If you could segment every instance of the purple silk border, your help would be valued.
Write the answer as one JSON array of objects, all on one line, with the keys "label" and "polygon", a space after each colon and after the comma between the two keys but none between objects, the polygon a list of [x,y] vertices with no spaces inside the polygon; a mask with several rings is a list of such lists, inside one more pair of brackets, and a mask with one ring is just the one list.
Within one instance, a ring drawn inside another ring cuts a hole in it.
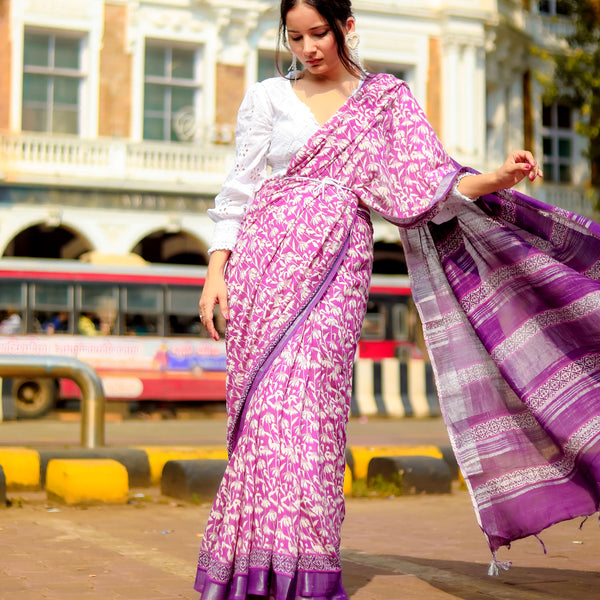
[{"label": "purple silk border", "polygon": [[278,600],[349,600],[343,588],[342,583],[341,572],[324,572],[298,571],[293,578],[270,570],[255,568],[250,568],[248,573],[234,575],[229,583],[216,582],[210,579],[203,570],[198,569],[194,588],[201,593],[201,600],[246,600],[248,595],[257,596],[272,597]]}]

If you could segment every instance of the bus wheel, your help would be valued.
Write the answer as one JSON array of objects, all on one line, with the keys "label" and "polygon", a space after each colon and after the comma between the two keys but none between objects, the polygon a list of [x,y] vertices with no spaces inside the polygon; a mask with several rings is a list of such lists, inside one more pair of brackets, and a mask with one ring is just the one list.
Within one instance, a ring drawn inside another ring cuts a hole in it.
[{"label": "bus wheel", "polygon": [[13,381],[12,392],[16,407],[17,418],[38,418],[45,415],[54,408],[57,394],[57,390],[56,381],[49,379],[17,379]]}]

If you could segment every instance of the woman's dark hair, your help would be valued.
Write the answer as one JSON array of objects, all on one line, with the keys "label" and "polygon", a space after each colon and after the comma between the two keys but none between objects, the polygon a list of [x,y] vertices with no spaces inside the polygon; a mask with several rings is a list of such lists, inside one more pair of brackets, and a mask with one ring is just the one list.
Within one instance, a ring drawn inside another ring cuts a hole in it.
[{"label": "woman's dark hair", "polygon": [[288,49],[286,20],[288,12],[301,3],[312,7],[326,20],[334,35],[338,51],[338,55],[343,66],[352,74],[359,76],[363,71],[361,65],[356,63],[349,55],[345,41],[345,36],[341,26],[346,24],[348,18],[353,17],[351,0],[282,0],[280,8],[280,18],[278,42],[276,53],[276,63],[277,69],[282,76],[279,60],[282,46]]}]

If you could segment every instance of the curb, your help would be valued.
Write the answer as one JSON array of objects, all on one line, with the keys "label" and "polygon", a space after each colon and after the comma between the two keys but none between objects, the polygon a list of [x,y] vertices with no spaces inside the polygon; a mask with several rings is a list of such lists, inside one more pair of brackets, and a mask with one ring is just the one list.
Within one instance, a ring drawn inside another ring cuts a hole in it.
[{"label": "curb", "polygon": [[374,458],[378,457],[395,456],[399,457],[404,456],[426,456],[441,460],[444,460],[444,454],[438,446],[430,445],[419,445],[413,446],[404,445],[400,446],[349,446],[347,451],[352,457],[352,462],[348,461],[355,479],[367,479],[369,462]]},{"label": "curb", "polygon": [[190,460],[170,460],[164,466],[161,479],[161,491],[162,495],[195,502],[211,502],[214,498],[228,463],[228,460],[212,459],[194,459]]},{"label": "curb", "polygon": [[[226,449],[219,446],[179,447],[140,446],[129,448],[102,448],[96,449],[74,448],[36,450],[23,447],[0,447],[0,503],[3,489],[7,492],[23,489],[45,489],[49,497],[68,497],[70,503],[104,502],[103,498],[108,497],[107,503],[115,501],[109,488],[115,488],[114,493],[121,499],[128,494],[130,488],[159,486],[163,495],[191,501],[212,501],[227,463]],[[355,484],[368,485],[377,476],[395,482],[402,478],[402,488],[413,493],[447,493],[452,481],[460,478],[457,462],[451,448],[426,445],[410,446],[349,446],[346,451],[346,467],[344,483],[344,494],[351,495]],[[49,478],[55,463],[71,465],[71,479],[57,488]],[[79,490],[79,479],[85,480],[90,489],[99,481],[103,487],[96,497],[88,498]],[[112,470],[106,471],[107,461],[118,464],[125,474],[127,492],[123,492],[122,477]]]},{"label": "curb", "polygon": [[29,448],[17,447],[0,447],[0,465],[3,469],[5,480],[7,490],[34,490],[40,488],[40,457],[38,452]]},{"label": "curb", "polygon": [[41,488],[46,486],[46,473],[50,461],[58,459],[111,459],[117,461],[125,467],[129,478],[129,486],[134,487],[151,487],[151,472],[148,454],[142,450],[134,448],[105,448],[96,449],[72,448],[45,450],[39,451],[40,462],[39,475]]},{"label": "curb", "polygon": [[397,418],[419,418],[438,417],[441,413],[431,364],[422,359],[401,360],[397,358],[376,359],[358,358],[354,365],[351,404],[351,415],[356,416],[391,416]]},{"label": "curb", "polygon": [[152,485],[160,485],[164,467],[167,462],[175,460],[212,459],[220,459],[227,460],[227,449],[223,446],[189,447],[177,447],[145,446],[135,446],[136,449],[145,452],[148,458],[150,470],[150,479]]},{"label": "curb", "polygon": [[2,466],[0,464],[0,508],[4,508],[7,507],[7,497],[6,480]]},{"label": "curb", "polygon": [[396,482],[402,491],[402,495],[408,495],[425,493],[430,494],[443,494],[451,492],[452,478],[450,468],[444,460],[428,456],[392,456],[390,457],[374,457],[369,463],[367,478],[367,485],[375,483],[377,477],[381,477],[386,482]]},{"label": "curb", "polygon": [[48,500],[57,500],[69,505],[110,504],[126,504],[130,493],[127,469],[118,461],[111,459],[83,459],[53,459],[48,463],[46,488]]}]

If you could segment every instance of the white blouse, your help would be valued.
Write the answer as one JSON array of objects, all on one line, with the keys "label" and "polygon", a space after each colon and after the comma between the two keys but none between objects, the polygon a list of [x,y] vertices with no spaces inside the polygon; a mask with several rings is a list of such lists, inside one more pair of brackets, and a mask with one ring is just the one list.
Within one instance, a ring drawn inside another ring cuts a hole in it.
[{"label": "white blouse", "polygon": [[[221,191],[215,198],[215,207],[207,213],[216,224],[209,253],[221,249],[232,250],[236,243],[243,219],[256,191],[260,188],[267,177],[280,177],[284,175],[292,159],[320,127],[310,108],[295,95],[291,80],[282,77],[275,77],[253,84],[246,93],[238,113],[236,129],[236,150],[234,166],[226,178]],[[456,211],[456,204],[471,200],[458,192],[455,185],[449,196],[448,209],[453,205],[453,211],[442,211],[433,221],[440,222],[453,217]]]},{"label": "white blouse", "polygon": [[238,113],[236,129],[236,153],[234,166],[224,182],[222,190],[215,198],[215,207],[207,212],[216,224],[210,252],[220,249],[232,250],[237,240],[242,221],[255,192],[269,176],[283,176],[292,159],[320,127],[309,107],[298,98],[293,90],[291,81],[282,77],[275,77],[252,85],[247,91]]}]

